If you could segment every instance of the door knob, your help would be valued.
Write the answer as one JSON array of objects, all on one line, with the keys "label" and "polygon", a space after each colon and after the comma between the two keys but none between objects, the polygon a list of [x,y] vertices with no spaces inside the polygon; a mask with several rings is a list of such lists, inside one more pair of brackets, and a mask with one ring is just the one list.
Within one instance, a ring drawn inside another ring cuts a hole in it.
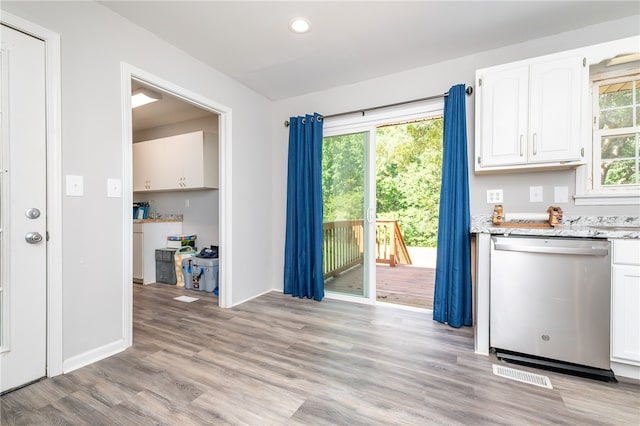
[{"label": "door knob", "polygon": [[37,232],[30,232],[25,235],[25,239],[27,243],[31,244],[35,244],[40,243],[43,239],[42,235]]}]

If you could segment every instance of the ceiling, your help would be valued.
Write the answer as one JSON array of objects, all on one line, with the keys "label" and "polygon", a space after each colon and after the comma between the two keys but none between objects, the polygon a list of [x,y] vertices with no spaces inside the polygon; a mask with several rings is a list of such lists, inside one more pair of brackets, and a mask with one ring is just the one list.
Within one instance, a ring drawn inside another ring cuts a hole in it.
[{"label": "ceiling", "polygon": [[[273,100],[287,98],[394,73],[512,44],[563,32],[605,21],[640,14],[640,3],[636,1],[372,1],[365,2],[337,1],[312,2],[308,1],[285,2],[281,1],[151,1],[100,1],[104,6],[187,53]],[[305,34],[293,34],[287,24],[296,16],[304,16],[311,21],[311,31]]]},{"label": "ceiling", "polygon": [[155,128],[160,126],[173,124],[204,117],[215,117],[214,113],[208,111],[195,106],[181,99],[159,90],[151,86],[146,85],[132,79],[131,85],[132,89],[132,93],[142,87],[146,88],[160,94],[161,100],[137,107],[132,109],[132,128],[134,132]]}]

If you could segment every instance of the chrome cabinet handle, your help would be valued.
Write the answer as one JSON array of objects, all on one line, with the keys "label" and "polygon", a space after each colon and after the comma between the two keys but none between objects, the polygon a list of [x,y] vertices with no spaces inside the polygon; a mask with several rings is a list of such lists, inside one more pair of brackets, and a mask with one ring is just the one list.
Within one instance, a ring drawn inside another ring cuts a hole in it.
[{"label": "chrome cabinet handle", "polygon": [[535,133],[533,133],[533,155],[537,155],[537,134]]},{"label": "chrome cabinet handle", "polygon": [[524,154],[524,136],[522,133],[520,136],[520,156],[523,156]]}]

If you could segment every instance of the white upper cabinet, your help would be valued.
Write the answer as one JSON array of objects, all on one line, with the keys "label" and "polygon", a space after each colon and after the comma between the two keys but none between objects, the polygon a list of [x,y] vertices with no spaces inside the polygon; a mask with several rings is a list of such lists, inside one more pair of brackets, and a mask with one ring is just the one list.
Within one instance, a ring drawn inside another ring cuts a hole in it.
[{"label": "white upper cabinet", "polygon": [[586,67],[582,56],[575,55],[562,57],[555,55],[551,58],[542,58],[478,70],[476,74],[476,86],[478,90],[476,100],[476,155],[475,172],[483,172],[525,169],[556,168],[580,165],[583,161],[583,152],[581,140],[581,119],[582,103],[587,101],[585,85]]},{"label": "white upper cabinet", "polygon": [[133,192],[169,191],[195,189],[217,189],[219,184],[218,145],[215,135],[200,131],[163,138],[133,144]]},{"label": "white upper cabinet", "polygon": [[[479,126],[480,137],[476,139],[476,151],[480,157],[480,163],[481,167],[526,164],[526,143],[528,119],[528,88],[529,66],[522,66],[493,72],[488,72],[481,76],[482,82],[476,85],[480,89],[476,100],[479,104],[476,113],[480,118]],[[478,144],[479,139],[482,143]]]}]

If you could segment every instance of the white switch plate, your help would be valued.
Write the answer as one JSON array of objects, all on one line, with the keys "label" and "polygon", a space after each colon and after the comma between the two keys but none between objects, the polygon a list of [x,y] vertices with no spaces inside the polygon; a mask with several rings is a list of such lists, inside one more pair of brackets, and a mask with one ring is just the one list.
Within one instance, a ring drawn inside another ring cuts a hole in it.
[{"label": "white switch plate", "polygon": [[503,203],[503,190],[501,189],[494,189],[492,190],[487,190],[487,204],[492,204]]},{"label": "white switch plate", "polygon": [[531,186],[530,189],[530,202],[543,202],[543,187],[541,186]]},{"label": "white switch plate", "polygon": [[107,197],[116,198],[120,198],[122,194],[122,186],[121,181],[120,179],[116,179],[108,178],[107,181]]},{"label": "white switch plate", "polygon": [[66,175],[66,196],[83,196],[83,176],[71,175]]},{"label": "white switch plate", "polygon": [[557,186],[559,187],[554,187],[554,202],[557,203],[567,203],[568,201],[568,187],[564,186]]}]

